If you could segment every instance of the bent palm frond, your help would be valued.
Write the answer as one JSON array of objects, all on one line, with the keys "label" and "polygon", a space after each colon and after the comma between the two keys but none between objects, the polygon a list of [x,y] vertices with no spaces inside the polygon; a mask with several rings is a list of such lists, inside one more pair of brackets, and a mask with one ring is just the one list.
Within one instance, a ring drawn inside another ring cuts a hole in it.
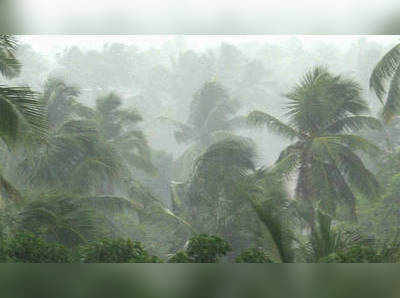
[{"label": "bent palm frond", "polygon": [[0,35],[0,72],[5,78],[11,79],[19,75],[21,69],[21,65],[16,58],[17,45],[17,41],[13,36],[9,35]]},{"label": "bent palm frond", "polygon": [[[394,116],[400,112],[400,44],[398,44],[387,53],[384,56],[375,67],[370,78],[370,87],[375,93],[380,101],[384,106],[383,115],[386,123],[390,122]],[[386,103],[384,98],[387,95]]]},{"label": "bent palm frond", "polygon": [[290,139],[294,139],[299,137],[299,134],[295,129],[279,120],[279,119],[268,114],[260,111],[252,111],[248,116],[248,124],[252,125],[253,126],[266,126],[272,130],[280,135],[281,135]]},{"label": "bent palm frond", "polygon": [[5,141],[8,146],[14,146],[17,140],[29,135],[36,136],[39,141],[45,141],[48,133],[48,121],[46,116],[45,109],[41,103],[36,99],[36,93],[25,87],[8,87],[0,86],[0,111],[2,120],[0,123],[0,137]]}]

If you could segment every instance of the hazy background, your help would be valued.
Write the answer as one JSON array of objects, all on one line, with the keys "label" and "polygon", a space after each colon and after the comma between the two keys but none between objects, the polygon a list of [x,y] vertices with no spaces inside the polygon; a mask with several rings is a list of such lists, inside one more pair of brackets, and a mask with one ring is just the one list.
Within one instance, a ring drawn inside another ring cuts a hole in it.
[{"label": "hazy background", "polygon": [[[153,149],[168,151],[176,159],[189,145],[179,145],[173,137],[174,128],[158,120],[160,116],[185,122],[188,116],[192,95],[208,80],[216,79],[223,84],[231,96],[237,98],[241,106],[239,114],[245,115],[252,110],[257,109],[270,112],[281,118],[286,101],[284,96],[301,78],[307,70],[316,65],[327,65],[332,72],[355,78],[361,84],[374,114],[380,106],[378,101],[369,91],[368,79],[373,67],[386,51],[399,41],[399,36],[320,35],[187,35],[18,35],[21,46],[17,56],[23,64],[22,74],[12,81],[16,84],[27,85],[40,92],[46,79],[55,76],[63,79],[66,83],[80,88],[81,92],[78,100],[88,105],[93,105],[97,96],[113,91],[122,96],[124,105],[138,108],[144,117],[143,127]],[[280,151],[287,145],[285,140],[270,133],[266,130],[242,130],[238,133],[252,137],[258,145],[259,157],[259,165],[270,165],[275,161]]]},{"label": "hazy background", "polygon": [[74,2],[63,0],[3,0],[0,9],[2,13],[1,26],[3,30],[30,34],[39,33],[44,34],[48,33],[67,34],[73,33],[100,34],[163,34],[174,33],[197,34],[354,34],[398,34],[400,27],[397,15],[400,10],[400,3],[395,0],[343,0],[329,1],[307,0],[297,1],[285,0],[277,1],[267,0],[263,1],[251,0],[247,1],[227,0],[212,1],[178,0],[142,0],[132,1],[116,0],[112,1],[102,0],[95,1],[85,0]]}]

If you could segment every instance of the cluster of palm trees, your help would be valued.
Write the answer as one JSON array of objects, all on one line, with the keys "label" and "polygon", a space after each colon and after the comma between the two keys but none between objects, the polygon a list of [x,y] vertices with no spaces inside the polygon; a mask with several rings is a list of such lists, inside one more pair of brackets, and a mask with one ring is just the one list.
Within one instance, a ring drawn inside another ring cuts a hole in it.
[{"label": "cluster of palm trees", "polygon": [[[176,135],[177,139],[189,139],[199,134],[208,137],[208,143],[197,149],[191,162],[181,162],[186,166],[194,164],[192,176],[187,178],[186,187],[182,183],[173,185],[173,196],[177,212],[197,225],[199,231],[219,233],[232,242],[234,246],[241,228],[248,228],[252,225],[247,222],[244,227],[237,224],[248,203],[267,229],[277,249],[280,260],[284,262],[295,261],[296,247],[306,248],[308,261],[314,261],[345,246],[347,237],[333,226],[340,218],[350,223],[357,223],[357,202],[359,198],[374,200],[387,194],[373,171],[364,162],[376,160],[386,155],[385,146],[371,141],[371,136],[383,134],[387,139],[395,140],[396,107],[400,102],[400,98],[396,91],[400,86],[396,79],[399,73],[398,45],[376,65],[371,77],[370,86],[384,104],[381,118],[371,117],[366,101],[362,97],[360,85],[356,81],[330,73],[326,67],[318,66],[307,72],[301,81],[287,94],[286,114],[278,118],[261,111],[253,111],[246,118],[248,127],[264,126],[293,142],[282,151],[276,163],[270,168],[255,168],[256,155],[253,144],[247,139],[233,135],[233,129],[244,123],[241,117],[226,119],[234,109],[225,108],[224,117],[218,117],[219,125],[211,126],[209,119],[224,107],[218,100],[222,102],[226,95],[220,97],[207,106],[209,110],[195,109],[196,114],[204,113],[192,134],[188,127],[180,123],[174,123],[178,128]],[[309,232],[308,241],[299,241],[294,232],[299,221]],[[289,199],[282,184],[294,178],[296,182],[294,197]],[[203,85],[203,95],[211,87],[223,88],[214,81]],[[182,198],[187,201],[186,212],[182,211]],[[223,136],[222,140],[209,138],[218,134]],[[396,154],[392,145],[391,165]],[[385,90],[385,82],[390,79],[389,87]],[[195,95],[191,107],[195,106],[197,99]],[[261,231],[252,226],[255,235]],[[387,136],[387,130],[392,131],[392,136]],[[391,174],[399,173],[396,167]],[[186,158],[190,148],[181,158]],[[247,213],[247,218],[252,218],[251,214]],[[232,231],[238,235],[232,237]],[[286,118],[286,123],[279,119]],[[224,211],[230,216],[223,216]]]},{"label": "cluster of palm trees", "polygon": [[[94,108],[87,107],[78,101],[79,90],[56,78],[49,78],[44,86],[44,90],[41,94],[33,92],[27,87],[16,87],[0,86],[2,119],[1,123],[2,157],[4,173],[0,177],[2,193],[2,199],[10,209],[2,209],[3,226],[9,227],[8,232],[23,229],[42,234],[47,240],[54,240],[72,246],[99,236],[128,236],[119,222],[129,215],[138,230],[130,231],[137,237],[144,233],[139,229],[142,224],[151,221],[151,214],[161,214],[167,221],[176,223],[179,219],[167,209],[161,201],[150,193],[135,179],[135,172],[140,171],[151,176],[156,175],[156,169],[151,160],[150,149],[144,134],[137,125],[143,119],[137,110],[122,108],[122,100],[118,95],[111,93],[97,99]],[[1,55],[1,72],[8,78],[15,76],[21,67],[15,56],[17,45],[14,37],[2,34],[0,47]]]},{"label": "cluster of palm trees", "polygon": [[[390,161],[397,158],[395,139],[397,116],[400,112],[400,44],[386,54],[376,66],[371,76],[370,85],[383,104],[382,117],[376,118],[371,116],[360,86],[356,81],[330,73],[326,67],[319,66],[311,69],[287,95],[286,115],[273,116],[263,111],[252,111],[246,116],[236,116],[241,106],[216,79],[205,83],[193,96],[188,119],[185,124],[165,117],[161,119],[175,126],[175,140],[188,144],[188,148],[175,163],[171,185],[172,211],[136,178],[142,175],[156,178],[157,170],[152,161],[151,148],[138,124],[143,119],[137,110],[123,108],[121,98],[113,92],[97,99],[92,109],[78,102],[79,90],[54,77],[47,81],[40,95],[25,87],[0,86],[0,137],[3,150],[0,177],[1,194],[9,209],[2,207],[3,225],[8,221],[9,233],[18,229],[27,229],[44,235],[47,239],[73,246],[101,235],[135,237],[142,241],[154,237],[162,242],[172,237],[177,249],[194,233],[218,234],[232,243],[234,252],[255,244],[269,248],[281,262],[315,261],[345,246],[347,239],[335,226],[339,222],[354,224],[359,221],[357,203],[361,199],[373,200],[382,197],[393,198],[394,186],[391,195],[387,194],[373,167],[366,165],[383,156]],[[235,134],[235,128],[265,127],[292,142],[271,167],[259,167],[257,152],[253,140]],[[0,73],[7,78],[13,78],[22,69],[16,58],[17,43],[13,36],[0,35]],[[293,197],[288,194],[285,185],[293,179],[296,185]],[[380,137],[386,141],[390,150],[372,141]],[[390,171],[392,176],[400,173],[400,168]],[[158,221],[158,234],[151,229]]]}]

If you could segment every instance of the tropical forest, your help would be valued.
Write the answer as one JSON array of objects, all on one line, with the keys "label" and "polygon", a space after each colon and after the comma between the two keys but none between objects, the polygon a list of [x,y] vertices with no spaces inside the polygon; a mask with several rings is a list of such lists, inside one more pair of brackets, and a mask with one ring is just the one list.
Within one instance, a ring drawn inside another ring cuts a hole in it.
[{"label": "tropical forest", "polygon": [[6,263],[400,263],[400,44],[395,36],[204,36],[200,35],[130,36],[50,36],[0,35],[0,260]]}]

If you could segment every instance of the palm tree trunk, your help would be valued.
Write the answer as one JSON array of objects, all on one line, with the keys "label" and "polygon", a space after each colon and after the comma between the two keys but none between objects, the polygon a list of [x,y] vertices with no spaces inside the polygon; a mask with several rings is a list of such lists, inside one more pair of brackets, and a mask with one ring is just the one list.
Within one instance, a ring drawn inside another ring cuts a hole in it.
[{"label": "palm tree trunk", "polygon": [[307,205],[309,209],[307,210],[309,211],[307,221],[313,234],[315,230],[315,215],[313,203],[314,199],[314,192],[312,180],[312,157],[309,152],[305,151],[302,156],[296,189],[296,195],[299,199],[304,201]]}]

